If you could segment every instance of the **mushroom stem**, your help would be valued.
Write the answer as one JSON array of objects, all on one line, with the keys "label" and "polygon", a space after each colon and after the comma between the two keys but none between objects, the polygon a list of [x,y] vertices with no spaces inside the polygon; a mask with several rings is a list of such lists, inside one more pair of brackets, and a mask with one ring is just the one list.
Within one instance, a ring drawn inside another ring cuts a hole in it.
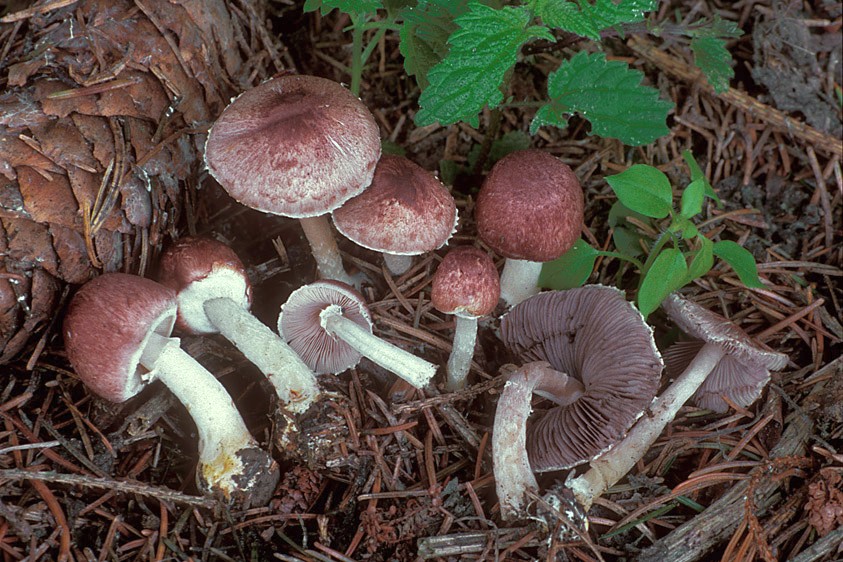
[{"label": "mushroom stem", "polygon": [[[272,494],[279,475],[277,467],[269,456],[261,450],[251,435],[228,393],[219,381],[196,360],[180,348],[178,338],[168,338],[152,331],[141,354],[140,363],[149,370],[147,376],[150,380],[159,379],[188,410],[196,426],[199,439],[199,473],[202,482],[208,489],[221,491],[227,498],[244,493],[260,495]],[[264,499],[252,498],[251,504],[258,505]]]},{"label": "mushroom stem", "polygon": [[307,410],[319,394],[316,378],[312,371],[289,346],[286,342],[241,306],[229,298],[214,298],[204,302],[204,311],[208,318],[225,338],[232,342],[242,353],[264,373],[274,387],[279,399],[283,402],[291,413],[301,413]]},{"label": "mushroom stem", "polygon": [[505,262],[500,281],[501,289],[501,296],[509,307],[514,306],[522,301],[539,292],[538,281],[542,266],[541,262],[513,259],[508,258]]},{"label": "mushroom stem", "polygon": [[447,374],[446,389],[452,392],[464,389],[474,352],[477,330],[477,317],[466,317],[457,315],[452,350],[447,365]]},{"label": "mushroom stem", "polygon": [[594,500],[628,473],[656,440],[668,423],[673,420],[681,407],[696,391],[726,353],[723,347],[713,343],[706,343],[684,371],[663,394],[655,399],[648,412],[633,425],[626,437],[604,454],[592,461],[587,472],[571,480],[567,484],[582,507],[587,511],[591,506]]},{"label": "mushroom stem", "polygon": [[355,283],[345,270],[342,263],[341,256],[326,214],[313,217],[306,217],[298,219],[311,248],[313,256],[316,262],[320,278],[337,280],[353,286]]},{"label": "mushroom stem", "polygon": [[526,515],[528,494],[538,492],[538,484],[531,467],[526,447],[526,425],[531,412],[532,395],[538,391],[551,389],[560,390],[570,381],[575,380],[562,373],[551,368],[547,362],[532,362],[521,367],[510,375],[499,398],[493,426],[492,445],[496,490],[500,504],[501,517],[506,521],[515,521]]},{"label": "mushroom stem", "polygon": [[413,263],[413,255],[407,255],[394,254],[386,252],[382,252],[384,262],[390,272],[395,275],[401,275],[410,269]]},{"label": "mushroom stem", "polygon": [[333,304],[324,308],[320,313],[321,325],[331,336],[339,338],[360,353],[382,367],[402,378],[418,389],[426,386],[436,371],[436,366],[375,336],[356,323],[344,317],[340,306]]}]

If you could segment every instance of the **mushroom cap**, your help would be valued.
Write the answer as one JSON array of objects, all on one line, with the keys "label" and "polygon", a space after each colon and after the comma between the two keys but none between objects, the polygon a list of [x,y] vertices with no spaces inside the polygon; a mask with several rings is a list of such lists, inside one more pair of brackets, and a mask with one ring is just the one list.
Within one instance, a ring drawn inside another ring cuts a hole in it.
[{"label": "mushroom cap", "polygon": [[214,239],[199,237],[182,237],[163,252],[159,264],[159,282],[177,292],[178,307],[177,328],[191,334],[210,334],[218,331],[208,318],[204,310],[204,302],[216,298],[229,298],[248,311],[251,303],[251,285],[246,274],[244,265],[234,251],[227,245]]},{"label": "mushroom cap", "polygon": [[478,317],[490,314],[497,305],[500,295],[500,280],[494,262],[486,252],[472,246],[459,246],[450,250],[439,265],[432,279],[431,301],[434,307],[441,312],[466,317]]},{"label": "mushroom cap", "polygon": [[383,155],[377,165],[371,185],[359,195],[351,199],[332,213],[334,224],[339,232],[359,245],[372,250],[399,255],[415,255],[434,250],[444,245],[455,231],[458,215],[454,199],[445,187],[434,175],[405,157],[393,155]]},{"label": "mushroom cap", "polygon": [[547,361],[554,369],[581,381],[584,393],[570,404],[551,408],[531,425],[528,436],[528,450],[533,470],[539,472],[564,469],[591,460],[618,442],[652,401],[658,390],[663,363],[652,336],[652,331],[636,308],[615,288],[597,285],[589,285],[576,289],[540,293],[516,305],[501,321],[501,337],[507,347],[523,361]]},{"label": "mushroom cap", "polygon": [[507,258],[539,262],[552,261],[567,252],[579,237],[583,221],[584,205],[582,188],[576,176],[568,166],[552,155],[535,149],[512,152],[495,164],[483,184],[477,198],[475,213],[478,232],[483,241],[499,254]]},{"label": "mushroom cap", "polygon": [[378,127],[371,113],[362,102],[340,84],[324,78],[301,75],[286,75],[273,78],[242,94],[225,109],[210,131],[205,149],[205,162],[212,175],[233,198],[246,206],[273,214],[296,218],[318,216],[331,211],[362,191],[370,184],[381,150]]},{"label": "mushroom cap", "polygon": [[694,402],[700,407],[721,413],[728,411],[730,405],[721,397],[724,395],[741,407],[747,407],[760,396],[770,377],[770,370],[781,370],[787,363],[787,355],[772,350],[757,342],[737,325],[720,315],[708,310],[676,293],[672,293],[661,305],[678,328],[696,340],[676,343],[665,352],[666,370],[669,376],[674,377],[682,373],[705,342],[721,345],[727,352],[694,395]]},{"label": "mushroom cap", "polygon": [[106,273],[84,284],[70,302],[63,324],[65,348],[71,364],[79,377],[91,391],[112,402],[123,402],[137,394],[146,384],[142,377],[144,369],[139,366],[140,357],[151,333],[155,332],[166,337],[170,335],[177,315],[176,295],[173,290],[151,280],[123,273]]},{"label": "mushroom cap", "polygon": [[330,280],[322,280],[301,287],[292,293],[282,308],[278,321],[278,331],[291,347],[316,374],[339,373],[357,365],[362,355],[340,339],[332,337],[322,326],[321,312],[331,305],[340,306],[344,317],[353,321],[371,333],[372,329],[372,321],[363,297],[351,287],[341,282]]}]

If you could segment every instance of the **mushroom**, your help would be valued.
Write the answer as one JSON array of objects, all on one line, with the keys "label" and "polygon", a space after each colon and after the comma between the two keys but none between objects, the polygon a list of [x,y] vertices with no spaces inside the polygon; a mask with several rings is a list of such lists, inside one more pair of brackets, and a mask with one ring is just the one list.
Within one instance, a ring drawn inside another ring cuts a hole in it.
[{"label": "mushroom", "polygon": [[210,131],[205,149],[205,162],[211,174],[234,199],[251,208],[277,215],[298,218],[311,247],[320,276],[352,283],[343,267],[339,251],[326,215],[365,189],[371,182],[381,150],[378,128],[373,116],[361,101],[338,83],[319,77],[299,75],[281,75],[239,95],[223,112]]},{"label": "mushroom", "polygon": [[187,333],[196,334],[220,333],[231,342],[266,375],[280,399],[291,413],[305,412],[319,394],[315,375],[281,338],[249,312],[251,301],[251,286],[242,263],[234,251],[224,243],[209,238],[183,237],[162,253],[159,268],[159,282],[177,292],[178,312],[176,326]]},{"label": "mushroom", "polygon": [[[547,361],[558,380],[550,379],[546,369],[532,368],[510,378],[512,392],[501,394],[496,415],[504,416],[516,409],[529,411],[529,400],[523,397],[530,392],[551,398],[557,404],[534,420],[527,434],[527,450],[532,471],[541,472],[566,469],[591,460],[614,445],[649,405],[657,391],[663,364],[650,328],[635,307],[625,299],[622,292],[611,287],[591,285],[576,289],[540,293],[515,306],[501,321],[500,337],[508,349],[525,362]],[[517,501],[519,493],[512,491],[508,495],[512,516],[524,505]],[[524,453],[504,449],[500,454],[505,459]],[[502,447],[517,447],[514,441],[503,439]],[[514,482],[529,481],[525,473]],[[504,483],[505,489],[512,490],[511,485]],[[518,402],[510,404],[510,395]]]},{"label": "mushroom", "polygon": [[417,388],[423,388],[435,374],[436,366],[373,335],[371,318],[363,297],[348,285],[335,281],[326,280],[312,283],[295,290],[283,306],[278,321],[278,331],[309,367],[318,374],[339,373],[356,365],[362,355],[402,378]]},{"label": "mushroom", "polygon": [[262,505],[268,502],[279,479],[279,467],[249,433],[231,398],[218,380],[180,347],[178,339],[169,337],[177,316],[176,292],[151,280],[122,273],[106,273],[88,282],[79,290],[69,304],[63,327],[67,356],[80,379],[95,393],[109,401],[122,402],[134,396],[145,386],[155,380],[161,380],[185,406],[195,422],[199,438],[199,464],[197,479],[200,489],[220,494],[226,499],[245,505]]},{"label": "mushroom", "polygon": [[723,399],[724,395],[739,406],[746,407],[753,403],[760,395],[770,378],[770,370],[779,370],[787,364],[787,356],[757,343],[737,326],[725,318],[673,292],[664,302],[662,306],[672,321],[686,334],[695,340],[678,342],[665,351],[666,372],[673,379],[685,370],[706,345],[718,345],[726,351],[712,371],[705,378],[694,394],[693,399],[698,406],[720,413],[728,412],[729,404]]},{"label": "mushroom", "polygon": [[501,277],[501,296],[510,307],[538,292],[537,284],[543,262],[555,260],[569,250],[579,237],[583,221],[583,194],[577,177],[568,166],[552,155],[535,149],[512,152],[495,164],[483,184],[478,195],[475,212],[478,234],[485,243],[507,259]]},{"label": "mushroom", "polygon": [[448,191],[434,175],[405,157],[393,155],[383,155],[377,165],[371,185],[364,192],[348,201],[332,213],[334,225],[341,234],[363,247],[383,253],[384,261],[392,274],[401,275],[412,266],[412,256],[435,250],[444,245],[455,231],[458,215],[454,200]]},{"label": "mushroom", "polygon": [[434,274],[432,282],[431,301],[434,307],[442,313],[454,315],[456,324],[452,349],[447,366],[447,378],[446,387],[450,392],[464,388],[474,351],[477,329],[477,319],[491,313],[497,304],[500,294],[500,284],[497,270],[493,261],[486,252],[470,246],[462,246],[453,249],[448,252]]},{"label": "mushroom", "polygon": [[761,346],[736,325],[673,292],[662,304],[668,315],[679,327],[705,342],[698,353],[671,385],[653,403],[646,416],[638,421],[623,440],[606,454],[591,462],[589,470],[567,484],[580,504],[587,510],[594,499],[623,477],[646,452],[683,405],[717,369],[724,360],[736,362],[749,372],[782,369],[787,363],[787,356]]}]

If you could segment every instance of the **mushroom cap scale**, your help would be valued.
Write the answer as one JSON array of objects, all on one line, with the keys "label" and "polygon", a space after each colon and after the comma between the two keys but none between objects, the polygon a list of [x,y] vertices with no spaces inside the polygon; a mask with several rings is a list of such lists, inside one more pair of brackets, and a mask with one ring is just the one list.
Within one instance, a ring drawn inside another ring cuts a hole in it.
[{"label": "mushroom cap scale", "polygon": [[362,102],[341,85],[328,79],[303,75],[287,75],[273,78],[242,94],[225,109],[210,131],[206,145],[205,160],[211,174],[234,199],[252,208],[278,215],[296,218],[318,216],[329,212],[362,191],[370,184],[381,150],[379,131],[373,116]]},{"label": "mushroom cap scale", "polygon": [[490,314],[497,304],[500,296],[500,282],[498,273],[493,261],[486,252],[471,246],[459,246],[450,250],[439,265],[433,277],[431,293],[431,302],[436,309],[444,313],[473,318]]},{"label": "mushroom cap scale", "polygon": [[341,307],[343,316],[359,325],[371,333],[372,323],[368,309],[362,296],[349,286],[339,282],[328,280],[322,280],[301,287],[292,293],[282,308],[278,321],[278,330],[291,347],[316,374],[339,373],[356,365],[362,357],[360,353],[340,339],[332,337],[322,326],[322,313],[327,307],[336,306]]},{"label": "mushroom cap scale", "polygon": [[194,334],[216,333],[218,329],[209,320],[204,310],[204,302],[214,298],[229,298],[246,310],[250,309],[252,294],[251,287],[244,265],[235,252],[224,243],[209,238],[197,237],[183,237],[164,251],[159,262],[159,283],[176,291],[179,309],[176,324],[177,329]]},{"label": "mushroom cap scale", "polygon": [[68,357],[76,373],[89,389],[110,402],[123,402],[137,394],[145,385],[143,370],[139,365],[141,355],[152,331],[166,337],[171,333],[177,314],[176,294],[173,290],[151,280],[123,273],[106,273],[88,282],[80,288],[69,304],[63,325],[64,340]]},{"label": "mushroom cap scale", "polygon": [[453,198],[445,187],[433,174],[406,158],[394,155],[383,155],[378,163],[370,186],[360,194],[348,201],[332,213],[334,224],[339,232],[362,247],[377,251],[400,255],[416,255],[437,249],[445,244],[455,231],[458,217],[456,206]]},{"label": "mushroom cap scale", "polygon": [[478,232],[483,241],[499,254],[507,258],[539,262],[551,261],[565,253],[579,237],[583,220],[583,193],[578,179],[569,167],[554,156],[539,150],[530,149],[510,153],[495,164],[484,182],[478,195],[475,212]]},{"label": "mushroom cap scale", "polygon": [[591,285],[576,289],[540,293],[515,306],[501,321],[501,336],[506,346],[523,361],[548,361],[553,368],[579,380],[583,386],[583,394],[570,405],[553,407],[536,420],[529,430],[528,449],[533,470],[539,472],[569,468],[594,458],[619,441],[654,398],[658,389],[663,363],[652,336],[652,331],[636,308],[625,299],[622,292],[610,287]]}]

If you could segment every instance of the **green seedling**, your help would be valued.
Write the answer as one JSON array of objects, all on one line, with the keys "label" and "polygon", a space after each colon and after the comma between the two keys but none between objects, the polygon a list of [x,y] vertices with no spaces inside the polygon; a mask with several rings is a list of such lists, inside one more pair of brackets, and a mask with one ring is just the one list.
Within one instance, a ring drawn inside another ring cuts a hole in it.
[{"label": "green seedling", "polygon": [[[348,13],[352,36],[351,91],[359,94],[362,73],[367,60],[384,34],[397,31],[406,74],[414,78],[420,89],[419,107],[414,119],[418,126],[464,122],[478,128],[480,114],[484,109],[525,108],[537,110],[529,128],[532,135],[542,126],[566,127],[570,116],[577,115],[591,124],[591,134],[616,138],[629,145],[645,145],[668,133],[666,118],[673,104],[660,98],[658,90],[642,83],[644,75],[623,62],[608,59],[604,53],[580,50],[569,58],[564,58],[565,49],[590,40],[599,50],[602,39],[636,33],[667,36],[688,41],[696,62],[717,92],[726,90],[733,73],[725,40],[741,35],[735,24],[718,18],[687,24],[646,21],[647,14],[658,9],[660,0],[528,0],[505,3],[499,0],[305,0],[304,11],[320,10],[323,15],[335,9]],[[532,53],[541,50],[556,52],[563,58],[557,68],[548,75],[546,99],[526,100],[508,97],[508,86],[516,63],[534,64]],[[481,152],[481,168],[486,156]],[[366,45],[366,32],[372,32]]]},{"label": "green seedling", "polygon": [[[601,251],[580,240],[563,257],[544,265],[539,281],[541,287],[556,289],[566,289],[580,286],[588,279],[599,256],[615,257],[630,262],[640,273],[637,291],[637,305],[645,316],[653,312],[670,293],[707,274],[713,266],[715,256],[732,266],[743,285],[752,288],[763,288],[757,273],[756,263],[751,253],[733,241],[725,240],[714,242],[698,231],[694,218],[701,213],[705,197],[721,205],[720,200],[689,151],[683,154],[690,171],[690,182],[680,193],[678,209],[675,204],[673,190],[666,175],[654,167],[637,163],[624,172],[605,178],[620,201],[610,212],[610,223],[613,227],[613,240],[617,251]],[[634,227],[636,223],[659,233],[651,244]]]}]

